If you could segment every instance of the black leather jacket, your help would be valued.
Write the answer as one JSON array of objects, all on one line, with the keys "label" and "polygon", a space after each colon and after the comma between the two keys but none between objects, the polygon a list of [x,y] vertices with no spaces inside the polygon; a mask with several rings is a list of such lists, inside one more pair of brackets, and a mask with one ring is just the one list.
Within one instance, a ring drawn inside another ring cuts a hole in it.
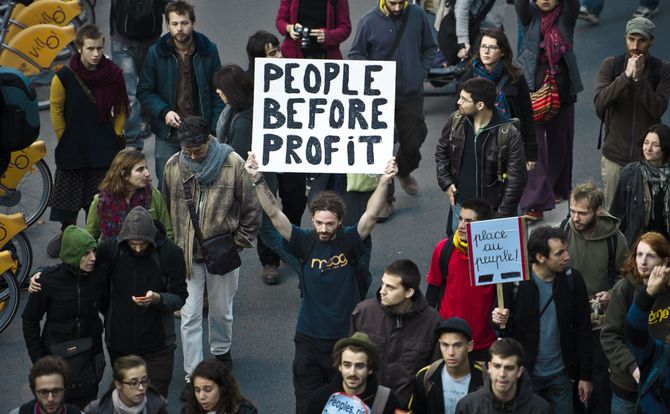
[{"label": "black leather jacket", "polygon": [[[527,172],[525,164],[524,144],[519,131],[511,126],[507,147],[506,166],[503,167],[507,175],[506,181],[498,180],[498,129],[506,121],[494,110],[494,115],[485,130],[481,133],[479,138],[485,140],[483,146],[483,154],[477,154],[477,197],[482,197],[489,201],[494,208],[498,217],[514,216],[517,212],[517,207],[527,180]],[[474,135],[472,120],[465,116],[451,135],[451,127],[456,111],[449,118],[443,129],[435,154],[438,183],[442,190],[446,192],[450,185],[458,182],[465,140]]]}]

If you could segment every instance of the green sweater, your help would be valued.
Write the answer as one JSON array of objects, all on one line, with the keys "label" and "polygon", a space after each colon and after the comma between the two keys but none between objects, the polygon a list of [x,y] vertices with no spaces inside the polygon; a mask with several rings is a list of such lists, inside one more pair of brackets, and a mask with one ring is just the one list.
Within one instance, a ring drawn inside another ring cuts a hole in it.
[{"label": "green sweater", "polygon": [[[168,238],[173,240],[173,231],[171,219],[164,200],[161,194],[157,189],[152,187],[152,192],[151,203],[148,210],[151,215],[154,219],[160,221],[165,226]],[[96,194],[89,208],[86,225],[86,229],[95,239],[100,239],[101,235],[100,226],[100,222],[97,210],[100,195]]]}]

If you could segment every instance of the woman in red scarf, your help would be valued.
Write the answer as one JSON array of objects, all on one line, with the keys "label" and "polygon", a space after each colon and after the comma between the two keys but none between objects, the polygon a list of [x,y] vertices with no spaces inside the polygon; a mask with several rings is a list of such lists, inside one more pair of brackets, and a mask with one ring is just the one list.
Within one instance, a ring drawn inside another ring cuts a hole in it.
[{"label": "woman in red scarf", "polygon": [[51,117],[58,142],[55,152],[56,168],[54,189],[50,201],[51,211],[49,220],[61,222],[61,232],[47,245],[47,253],[52,257],[59,257],[62,232],[68,225],[75,224],[80,209],[87,211],[100,183],[115,156],[125,145],[122,136],[123,125],[130,108],[122,70],[103,55],[104,38],[98,27],[88,24],[80,29],[75,40],[78,53],[72,56],[70,62],[56,73],[51,83]]},{"label": "woman in red scarf", "polygon": [[531,93],[541,88],[547,75],[553,76],[556,82],[560,107],[554,115],[535,122],[538,157],[535,169],[529,172],[527,185],[519,205],[529,218],[539,220],[543,218],[543,212],[554,208],[556,203],[569,198],[572,182],[572,169],[574,130],[574,105],[577,99],[577,94],[583,90],[574,49],[574,31],[580,7],[580,0],[515,0],[515,6],[524,35],[517,62],[522,68]]}]

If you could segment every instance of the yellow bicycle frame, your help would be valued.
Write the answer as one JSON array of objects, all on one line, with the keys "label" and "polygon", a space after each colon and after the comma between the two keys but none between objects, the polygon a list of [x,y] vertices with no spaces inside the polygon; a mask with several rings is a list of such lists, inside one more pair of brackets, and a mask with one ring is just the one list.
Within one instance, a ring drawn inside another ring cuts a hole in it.
[{"label": "yellow bicycle frame", "polygon": [[40,24],[21,30],[0,52],[0,66],[14,67],[27,76],[33,76],[48,68],[62,49],[68,44],[76,38],[76,32],[74,26],[70,25],[62,27],[50,24]]},{"label": "yellow bicycle frame", "polygon": [[7,169],[4,175],[0,179],[0,196],[6,195],[6,189],[15,190],[17,186],[25,174],[36,172],[34,165],[46,156],[47,150],[45,141],[36,141],[27,148],[17,151],[11,153],[11,158]]},{"label": "yellow bicycle frame", "polygon": [[[0,214],[0,248],[3,248],[14,236],[27,228],[26,222],[22,213],[13,213],[15,214],[8,215]],[[13,272],[15,273],[18,267],[18,262],[10,255],[9,259],[0,255],[0,270],[11,260],[11,267]],[[7,251],[2,251],[0,254],[4,253]]]},{"label": "yellow bicycle frame", "polygon": [[0,274],[1,274],[9,270],[13,273],[16,273],[17,263],[13,258],[11,252],[6,250],[4,251],[0,251]]},{"label": "yellow bicycle frame", "polygon": [[27,7],[19,8],[15,7],[13,11],[11,19],[12,23],[5,34],[4,42],[9,43],[13,37],[25,28],[41,24],[53,24],[59,26],[64,26],[68,24],[81,13],[81,6],[78,0],[45,0],[34,2]]}]

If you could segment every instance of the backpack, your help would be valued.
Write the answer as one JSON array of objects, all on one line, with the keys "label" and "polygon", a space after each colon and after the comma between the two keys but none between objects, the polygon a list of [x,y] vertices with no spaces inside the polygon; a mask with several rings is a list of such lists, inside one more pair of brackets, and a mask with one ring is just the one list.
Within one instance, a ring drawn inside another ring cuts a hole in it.
[{"label": "backpack", "polygon": [[664,404],[663,391],[665,376],[664,372],[670,363],[670,344],[661,344],[662,348],[660,353],[654,362],[649,372],[643,382],[639,385],[638,400],[638,406],[643,395],[650,393],[667,409]]},{"label": "backpack", "polygon": [[439,258],[439,267],[441,275],[441,283],[439,288],[438,301],[438,310],[442,301],[446,288],[448,265],[454,248],[453,241],[453,237],[448,237],[442,247]]},{"label": "backpack", "polygon": [[8,67],[0,67],[0,137],[0,150],[4,152],[16,151],[30,146],[38,137],[40,130],[40,123],[38,101],[37,96],[28,78],[16,69]]},{"label": "backpack", "polygon": [[[506,168],[507,166],[507,150],[509,139],[509,134],[512,126],[517,127],[520,122],[518,118],[513,118],[509,121],[498,126],[497,142],[498,146],[497,169],[497,176],[499,181],[504,183],[507,178]],[[465,116],[458,111],[454,111],[450,134],[450,140],[456,129],[461,123],[464,117]]]},{"label": "backpack", "polygon": [[145,39],[159,36],[162,32],[162,27],[163,11],[165,4],[165,0],[113,0],[110,16],[112,33],[115,28],[122,36],[131,39]]},{"label": "backpack", "polygon": [[[608,283],[611,289],[616,282],[619,275],[615,264],[618,239],[618,234],[614,233],[607,238],[608,258]],[[566,233],[566,236],[569,236],[571,229],[568,223],[570,218],[568,215],[560,224],[560,229]]]},{"label": "backpack", "polygon": [[[427,370],[423,378],[423,382],[425,397],[428,398],[433,385],[435,381],[431,379],[435,373],[440,367],[443,363],[443,360],[440,358],[427,367],[418,372],[419,373],[425,369]],[[474,368],[480,371],[484,371],[483,370],[482,364],[478,362],[474,362]]]},{"label": "backpack", "polygon": [[[369,269],[371,252],[371,235],[362,241],[364,250],[360,256],[356,254],[351,244],[345,235],[343,230],[339,229],[334,240],[345,255],[347,259],[351,261],[350,265],[352,268],[356,278],[361,300],[365,299],[372,281],[372,277]],[[311,231],[309,242],[304,244],[299,259],[303,265],[307,263],[309,255],[316,242],[317,238],[315,231]]]}]

